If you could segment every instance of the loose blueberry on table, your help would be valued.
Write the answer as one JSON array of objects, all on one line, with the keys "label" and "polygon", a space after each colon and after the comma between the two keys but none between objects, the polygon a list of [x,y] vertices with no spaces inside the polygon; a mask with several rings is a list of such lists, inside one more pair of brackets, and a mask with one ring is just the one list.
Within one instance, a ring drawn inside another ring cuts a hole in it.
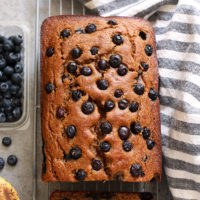
[{"label": "loose blueberry on table", "polygon": [[0,96],[0,123],[5,122],[14,122],[20,119],[22,115],[22,98],[23,90],[22,86],[23,78],[23,65],[21,62],[21,53],[23,40],[22,36],[18,35],[14,36],[10,36],[9,38],[0,35],[1,40],[0,41]]},{"label": "loose blueberry on table", "polygon": [[10,155],[7,159],[7,163],[11,166],[15,166],[17,164],[18,160],[16,156],[14,155]]},{"label": "loose blueberry on table", "polygon": [[1,156],[0,159],[0,169],[3,169],[5,164],[5,162],[3,158]]},{"label": "loose blueberry on table", "polygon": [[12,142],[11,138],[8,137],[4,137],[2,140],[2,144],[5,146],[10,146]]}]

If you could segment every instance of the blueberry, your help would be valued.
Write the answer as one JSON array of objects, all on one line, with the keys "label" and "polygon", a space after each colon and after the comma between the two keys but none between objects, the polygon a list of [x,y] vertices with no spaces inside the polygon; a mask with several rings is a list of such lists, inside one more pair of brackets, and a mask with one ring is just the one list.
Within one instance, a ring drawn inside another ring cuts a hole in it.
[{"label": "blueberry", "polygon": [[9,90],[12,95],[15,96],[17,95],[15,94],[17,94],[19,90],[19,86],[17,85],[11,85]]},{"label": "blueberry", "polygon": [[15,107],[21,106],[21,100],[18,98],[13,98],[12,102],[12,106]]},{"label": "blueberry", "polygon": [[65,129],[65,132],[68,138],[74,138],[76,133],[76,127],[74,125],[70,125],[66,127],[68,128]]},{"label": "blueberry", "polygon": [[137,102],[133,101],[132,101],[129,106],[129,110],[132,112],[136,112],[138,110],[139,106],[139,104]]},{"label": "blueberry", "polygon": [[146,33],[142,31],[141,32],[140,30],[139,35],[142,39],[142,40],[146,40]]},{"label": "blueberry", "polygon": [[0,112],[0,123],[5,122],[6,121],[6,117],[4,113],[2,112]]},{"label": "blueberry", "polygon": [[141,175],[142,171],[142,167],[138,164],[132,164],[130,170],[130,172],[133,177],[137,177]]},{"label": "blueberry", "polygon": [[93,169],[96,171],[99,171],[102,167],[102,162],[99,160],[97,160],[93,159],[91,164]]},{"label": "blueberry", "polygon": [[143,68],[144,71],[147,71],[149,69],[149,65],[147,63],[143,62],[140,63],[142,68]]},{"label": "blueberry", "polygon": [[67,67],[67,71],[70,73],[74,74],[76,72],[77,68],[77,64],[75,62],[72,62],[68,63]]},{"label": "blueberry", "polygon": [[3,70],[4,74],[8,76],[11,76],[13,74],[14,70],[12,67],[8,66],[6,66]]},{"label": "blueberry", "polygon": [[100,149],[104,152],[109,152],[111,147],[110,143],[108,142],[104,142],[100,143]]},{"label": "blueberry", "polygon": [[140,193],[139,196],[141,200],[153,200],[153,195],[151,193],[147,192],[142,192],[144,193]]},{"label": "blueberry", "polygon": [[65,113],[65,112],[64,108],[60,107],[59,106],[56,112],[56,117],[59,118],[63,118]]},{"label": "blueberry", "polygon": [[87,115],[91,114],[94,110],[94,106],[93,103],[89,102],[84,102],[81,107],[82,112]]},{"label": "blueberry", "polygon": [[88,24],[85,29],[86,34],[87,33],[91,33],[96,31],[96,25],[94,24]]},{"label": "blueberry", "polygon": [[77,179],[79,181],[83,181],[84,180],[86,176],[86,172],[84,170],[80,169],[75,173],[75,179]]},{"label": "blueberry", "polygon": [[13,75],[11,77],[11,81],[15,84],[20,85],[22,81],[22,75],[19,73],[13,73]]},{"label": "blueberry", "polygon": [[5,82],[4,82],[0,84],[0,92],[4,92],[3,93],[8,91],[9,87],[7,83]]},{"label": "blueberry", "polygon": [[3,96],[1,96],[0,105],[0,112],[3,112],[3,114],[5,110],[3,106]]},{"label": "blueberry", "polygon": [[73,50],[72,48],[71,54],[74,59],[76,59],[80,57],[82,53],[82,50],[78,48],[74,48]]},{"label": "blueberry", "polygon": [[105,60],[101,59],[98,63],[98,66],[100,70],[106,70],[109,66],[109,65]]},{"label": "blueberry", "polygon": [[50,82],[45,85],[45,90],[47,94],[50,94],[54,89],[54,85]]},{"label": "blueberry", "polygon": [[0,57],[0,69],[3,69],[6,65],[6,60],[2,57]]},{"label": "blueberry", "polygon": [[4,137],[2,140],[2,144],[5,146],[10,146],[12,142],[11,138],[9,137]]},{"label": "blueberry", "polygon": [[4,53],[3,52],[3,44],[0,44],[0,54]]},{"label": "blueberry", "polygon": [[126,109],[128,106],[128,101],[125,99],[123,99],[118,102],[118,107],[122,110]]},{"label": "blueberry", "polygon": [[6,107],[8,107],[12,105],[12,101],[9,99],[3,99],[3,104],[1,105],[5,108]]},{"label": "blueberry", "polygon": [[117,25],[117,22],[114,20],[109,20],[107,23],[110,25]]},{"label": "blueberry", "polygon": [[128,141],[124,141],[122,145],[123,150],[127,152],[131,151],[133,147],[132,143]]},{"label": "blueberry", "polygon": [[16,54],[17,58],[17,62],[19,62],[21,59],[21,54],[17,53],[19,54]]},{"label": "blueberry", "polygon": [[118,134],[121,140],[127,140],[129,137],[130,133],[129,129],[125,126],[121,126],[118,130]]},{"label": "blueberry", "polygon": [[123,37],[119,34],[115,34],[112,38],[113,43],[117,45],[119,45],[123,43]]},{"label": "blueberry", "polygon": [[46,51],[46,53],[47,57],[51,57],[54,53],[54,47],[48,47]]},{"label": "blueberry", "polygon": [[12,86],[12,81],[10,80],[6,81],[6,82],[10,88],[11,84]]},{"label": "blueberry", "polygon": [[5,82],[9,80],[8,75],[7,77],[4,73],[2,77],[1,76],[1,81]]},{"label": "blueberry", "polygon": [[123,95],[123,91],[119,89],[117,89],[116,91],[115,89],[114,95],[117,99],[118,98],[122,96]]},{"label": "blueberry", "polygon": [[5,162],[3,158],[1,156],[0,158],[0,170],[4,168]]},{"label": "blueberry", "polygon": [[153,53],[153,49],[151,45],[146,45],[145,48],[145,52],[147,56],[151,56]]},{"label": "blueberry", "polygon": [[4,42],[3,47],[4,51],[9,52],[11,52],[13,50],[14,46],[13,42],[11,40],[5,39]]},{"label": "blueberry", "polygon": [[15,120],[14,115],[13,117],[12,113],[8,113],[7,116],[7,121],[10,122],[14,122]]},{"label": "blueberry", "polygon": [[[11,54],[10,52],[6,58],[7,63],[11,64],[12,65],[16,64],[19,60],[19,54],[14,54],[12,51]],[[21,60],[21,57],[20,58]]]},{"label": "blueberry", "polygon": [[110,134],[108,133],[112,132],[112,125],[108,122],[103,122],[102,124],[101,122],[100,128],[102,133],[105,134]]},{"label": "blueberry", "polygon": [[15,108],[14,108],[12,112],[13,116],[15,119],[19,119],[21,117],[22,113],[21,107],[17,107]]},{"label": "blueberry", "polygon": [[12,93],[11,95],[10,91],[6,91],[8,92],[3,93],[4,98],[8,99],[12,98]]},{"label": "blueberry", "polygon": [[97,82],[97,87],[101,90],[106,90],[107,89],[109,85],[107,80],[103,79],[99,80]]},{"label": "blueberry", "polygon": [[9,35],[8,40],[11,40],[13,42],[14,41],[14,37],[16,36],[10,36]]},{"label": "blueberry", "polygon": [[16,53],[20,53],[22,48],[20,45],[18,46],[15,45],[14,48],[14,52]]},{"label": "blueberry", "polygon": [[20,98],[21,96],[22,98],[23,90],[21,87],[16,95],[16,97]]},{"label": "blueberry", "polygon": [[76,147],[74,148],[72,148],[69,153],[71,158],[75,160],[79,159],[82,155],[82,150],[80,148]]},{"label": "blueberry", "polygon": [[118,75],[123,76],[127,74],[128,70],[127,66],[124,65],[120,65],[117,71]]},{"label": "blueberry", "polygon": [[95,47],[92,47],[90,51],[92,55],[94,55],[98,54],[98,48],[94,46]]},{"label": "blueberry", "polygon": [[144,86],[142,84],[138,83],[134,85],[134,92],[139,95],[145,94],[144,93]]},{"label": "blueberry", "polygon": [[69,29],[65,29],[60,32],[60,36],[64,38],[68,38],[70,35],[70,30]]},{"label": "blueberry", "polygon": [[148,139],[149,138],[151,134],[150,130],[146,127],[144,127],[142,133],[144,139]]},{"label": "blueberry", "polygon": [[0,43],[2,44],[4,42],[5,38],[3,35],[0,35]]},{"label": "blueberry", "polygon": [[21,63],[17,63],[14,68],[15,73],[21,73],[23,70],[22,64]]},{"label": "blueberry", "polygon": [[114,68],[120,67],[118,66],[121,64],[122,60],[120,56],[118,55],[111,55],[109,61],[110,65]]},{"label": "blueberry", "polygon": [[82,67],[80,71],[82,75],[86,76],[90,76],[92,73],[92,72],[91,68],[87,67],[83,67],[83,69]]},{"label": "blueberry", "polygon": [[112,102],[114,101],[108,100],[106,102],[105,100],[104,107],[105,111],[108,112],[112,110],[115,106],[116,105]]},{"label": "blueberry", "polygon": [[150,90],[148,94],[149,98],[153,101],[155,101],[156,100],[158,96],[158,92],[151,88],[150,89]]},{"label": "blueberry", "polygon": [[3,72],[1,70],[0,72],[0,80],[1,80],[3,76]]},{"label": "blueberry", "polygon": [[130,129],[133,134],[136,134],[140,133],[142,129],[139,123],[137,122],[132,122],[130,126]]},{"label": "blueberry", "polygon": [[17,164],[18,160],[16,156],[14,155],[10,155],[7,159],[7,163],[12,166],[15,166]]},{"label": "blueberry", "polygon": [[153,149],[153,148],[155,144],[156,143],[152,140],[150,139],[147,139],[146,144],[147,144],[147,148],[150,150]]},{"label": "blueberry", "polygon": [[5,114],[7,115],[9,112],[10,114],[13,108],[11,104],[10,106],[6,107],[5,108]]},{"label": "blueberry", "polygon": [[23,39],[21,35],[17,35],[19,36],[15,36],[13,40],[14,44],[16,45],[20,45],[23,41]]},{"label": "blueberry", "polygon": [[81,91],[79,90],[73,90],[72,93],[72,98],[74,101],[78,101],[81,97]]}]

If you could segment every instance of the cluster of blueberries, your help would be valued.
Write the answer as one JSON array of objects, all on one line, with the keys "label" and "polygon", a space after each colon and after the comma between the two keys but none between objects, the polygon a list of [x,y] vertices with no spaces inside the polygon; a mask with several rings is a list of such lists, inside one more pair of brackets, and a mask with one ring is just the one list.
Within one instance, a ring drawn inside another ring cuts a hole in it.
[{"label": "cluster of blueberries", "polygon": [[[7,161],[8,165],[13,166],[15,166],[17,164],[18,160],[16,156],[14,155],[10,155],[9,157],[8,155]],[[11,145],[12,141],[11,138],[7,137],[4,137],[2,140],[2,144],[7,147]],[[0,159],[0,170],[4,168],[5,164],[5,162],[3,158],[1,156]]]},{"label": "cluster of blueberries", "polygon": [[21,35],[13,36],[8,37],[10,38],[3,37],[5,36],[0,35],[0,123],[5,122],[12,122],[16,121],[21,118],[22,112],[22,104],[21,100],[23,93],[22,83],[23,79],[23,66],[21,62],[21,54],[23,39]]},{"label": "cluster of blueberries", "polygon": [[[127,152],[131,151],[133,147],[131,142],[126,140],[132,135],[129,133],[138,134],[141,132],[143,137],[146,141],[147,149],[152,150],[155,144],[153,140],[149,139],[151,134],[150,130],[146,127],[142,128],[138,122],[132,122],[130,125],[130,129],[125,126],[121,126],[118,130],[118,134],[120,138],[123,142],[122,145],[122,149]],[[122,59],[120,55],[115,54],[110,56],[109,61],[103,60],[104,59],[99,60],[98,65],[99,70],[105,71],[108,67],[116,68],[119,76],[125,76],[128,72],[128,67],[122,63]],[[123,99],[118,102],[119,109],[124,110],[128,107],[130,112],[135,112],[139,109],[139,105],[136,101],[129,102],[125,99]],[[77,147],[76,148],[72,148],[68,154],[63,156],[65,160],[73,159],[78,160],[82,155],[82,150]],[[84,114],[88,115],[94,112],[95,107],[93,103],[89,101],[87,101],[82,104],[81,109]],[[144,176],[141,165],[137,164],[132,164],[130,168],[130,172],[133,177]],[[108,134],[112,132],[112,125],[108,122],[104,122],[100,124],[100,129],[103,134]],[[77,70],[78,68],[76,62],[73,61],[68,63],[67,68],[68,73],[75,75],[77,75]],[[75,137],[76,133],[76,127],[73,125],[69,125],[65,130],[67,137],[71,138]],[[102,90],[106,90],[109,86],[109,82],[104,79],[99,79],[96,83],[98,89]],[[138,83],[133,86],[133,91],[138,95],[143,95],[145,91],[144,85]],[[92,159],[91,163],[92,169],[98,171],[104,166],[101,160]],[[115,34],[112,38],[112,42],[116,45],[121,45],[124,41],[123,37],[119,34]],[[104,108],[105,112],[109,112],[115,107],[115,103],[111,100],[107,100],[104,104]],[[85,91],[77,90],[72,90],[72,99],[77,102],[81,97]],[[71,55],[73,59],[78,59],[81,55],[83,51],[77,47],[71,50]],[[111,148],[111,144],[106,141],[100,143],[100,148],[102,152],[109,152]],[[85,179],[86,175],[86,171],[79,169],[75,174],[75,178],[80,181]],[[80,69],[80,74],[84,76],[90,76],[92,73],[92,69],[89,67],[84,67]],[[157,100],[158,95],[157,91],[151,88],[148,93],[148,97],[153,101]],[[82,33],[91,33],[96,31],[96,24],[88,24],[85,29]],[[65,109],[59,106],[56,112],[56,118],[64,118],[65,113]],[[45,85],[46,94],[50,94],[54,89],[54,85],[50,82]],[[146,45],[144,49],[147,56],[151,56],[153,53],[153,49],[150,45]],[[123,92],[120,88],[114,91],[114,95],[117,99],[123,96]],[[69,37],[71,33],[67,28],[60,33],[60,37]],[[140,66],[143,72],[149,70],[149,65],[141,61]],[[54,53],[54,47],[49,47],[46,51],[47,57],[51,57]],[[98,52],[98,47],[92,47],[90,51],[92,55],[96,55]],[[141,31],[138,35],[144,40],[146,40],[146,34]],[[110,20],[107,24],[118,25],[114,20]]]}]

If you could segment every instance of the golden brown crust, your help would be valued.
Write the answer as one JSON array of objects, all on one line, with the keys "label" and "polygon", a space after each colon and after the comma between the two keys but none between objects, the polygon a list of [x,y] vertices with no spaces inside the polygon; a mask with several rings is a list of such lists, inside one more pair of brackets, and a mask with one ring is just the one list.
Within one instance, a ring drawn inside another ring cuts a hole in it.
[{"label": "golden brown crust", "polygon": [[0,177],[0,200],[20,200],[18,195],[16,191],[10,183],[4,179]]},{"label": "golden brown crust", "polygon": [[52,193],[50,197],[50,200],[98,200],[108,200],[106,199],[113,200],[153,200],[153,195],[149,193],[100,193],[82,192],[72,192],[60,191],[56,191]]},{"label": "golden brown crust", "polygon": [[[57,16],[48,18],[43,22],[41,30],[41,101],[42,133],[44,144],[45,163],[43,169],[42,179],[46,182],[51,181],[69,181],[73,182],[77,181],[74,176],[75,172],[79,169],[84,169],[87,175],[84,181],[111,180],[115,178],[117,174],[121,174],[123,181],[134,182],[144,182],[149,181],[155,176],[159,181],[161,177],[161,149],[159,99],[153,101],[148,97],[148,93],[151,87],[158,92],[158,72],[154,31],[150,23],[142,19],[137,18],[115,17],[106,18],[94,16]],[[137,135],[131,134],[128,140],[133,144],[133,150],[129,152],[122,151],[122,141],[118,135],[118,127],[123,126],[130,127],[130,122],[139,122],[142,128],[147,127],[151,130],[151,139],[156,143],[152,150],[147,149],[146,141],[143,138],[141,132]],[[111,54],[119,54],[122,58],[122,63],[128,66],[129,72],[124,76],[119,76],[116,69],[111,67],[103,73],[98,70],[97,62],[100,58],[108,61]],[[78,64],[78,74],[81,67],[86,66],[92,68],[92,75],[88,76],[75,76],[67,73],[66,67],[69,62],[74,60],[70,55],[71,50],[78,46],[83,52],[81,56],[74,61]],[[117,88],[124,91],[123,99],[130,101],[137,101],[139,105],[139,111],[132,113],[127,107],[124,111],[119,109],[117,103],[122,97],[117,100],[114,96],[114,92]],[[79,147],[82,151],[82,157],[76,160],[64,161],[63,156],[69,152],[72,147]],[[92,100],[95,107],[94,112],[89,115],[85,115],[81,110],[81,104],[89,99]],[[89,34],[83,34],[75,33],[76,29],[80,28],[84,29],[89,23],[93,23],[98,27],[96,32]],[[101,121],[107,121],[111,123],[113,128],[110,134],[102,135],[99,131],[99,126]],[[130,166],[135,163],[141,165],[145,176],[132,177],[130,173]],[[72,124],[75,125],[77,130],[76,136],[72,139],[68,139],[64,131],[65,127]],[[72,89],[76,89],[83,90],[86,94],[77,102],[73,101],[71,97]],[[107,90],[99,90],[96,85],[96,81],[101,79],[102,75],[109,82],[109,86]],[[103,103],[110,98],[115,104],[115,108],[110,112],[105,113],[102,109]],[[143,95],[138,95],[133,92],[133,85],[139,82],[145,85],[145,91]],[[104,164],[102,169],[98,171],[92,170],[91,163],[91,159],[100,159]],[[106,153],[102,153],[99,149],[99,143],[102,141],[108,141],[111,145],[110,151]],[[113,43],[111,37],[116,33],[120,33],[124,39],[124,43],[117,46]],[[139,68],[141,62],[145,62],[149,65],[149,69],[137,80]],[[63,107],[66,111],[64,119],[60,119],[56,117],[56,111],[59,107]],[[150,44],[154,50],[152,56],[147,56],[144,51],[145,44]],[[45,85],[50,82],[53,83],[55,88],[50,94],[45,93]],[[64,29],[69,29],[71,33],[70,37],[64,39],[60,37],[60,32]],[[50,57],[46,57],[46,48],[53,46],[56,52]],[[90,50],[94,45],[100,49],[97,55],[91,55]],[[140,30],[144,31],[147,35],[146,40],[142,40],[138,35]],[[108,19],[115,19],[119,25],[114,26],[107,24]],[[143,160],[147,154],[148,159],[145,163]],[[62,79],[63,75],[69,78]]]}]

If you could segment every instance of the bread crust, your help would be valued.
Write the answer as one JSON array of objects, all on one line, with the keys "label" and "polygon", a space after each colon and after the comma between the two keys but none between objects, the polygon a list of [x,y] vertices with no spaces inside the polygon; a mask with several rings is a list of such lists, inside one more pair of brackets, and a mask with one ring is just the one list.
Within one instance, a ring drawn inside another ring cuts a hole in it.
[{"label": "bread crust", "polygon": [[50,200],[63,200],[64,198],[72,200],[90,200],[99,199],[120,200],[153,200],[153,195],[149,193],[98,193],[92,192],[94,193],[88,192],[74,192],[60,191],[56,191],[52,193],[50,197]]},{"label": "bread crust", "polygon": [[[42,180],[46,182],[65,181],[76,182],[75,173],[80,169],[84,169],[86,173],[85,181],[105,181],[112,180],[117,178],[126,182],[146,182],[155,177],[157,180],[161,180],[162,166],[162,162],[160,124],[160,115],[159,98],[153,101],[148,97],[148,93],[151,87],[158,92],[158,67],[156,53],[156,47],[154,31],[152,25],[144,19],[137,18],[119,17],[79,16],[56,16],[47,18],[43,23],[41,29],[41,103],[42,135],[44,144],[43,151],[45,157],[43,167]],[[120,126],[126,126],[129,128],[131,122],[139,122],[142,128],[147,127],[152,131],[150,138],[156,143],[152,150],[148,149],[141,132],[137,135],[131,133],[129,140],[133,145],[133,150],[126,152],[122,149],[122,141],[118,135],[118,130]],[[110,67],[104,72],[98,71],[98,62],[100,58],[108,61],[111,54],[119,54],[122,58],[122,63],[128,67],[129,71],[125,76],[119,76],[115,68]],[[92,75],[88,76],[79,75],[75,76],[67,72],[66,67],[68,63],[73,61],[77,62],[78,68],[78,74],[82,67],[87,66],[92,69]],[[134,100],[138,102],[139,108],[137,112],[131,113],[128,108],[121,110],[118,107],[118,101],[122,99],[127,99],[129,103]],[[72,147],[79,147],[82,151],[82,155],[80,159],[66,161],[63,157],[68,154]],[[94,112],[89,115],[85,115],[81,110],[82,103],[88,101],[93,101],[94,107]],[[112,125],[112,132],[109,134],[102,134],[99,130],[100,123],[104,121],[109,121]],[[142,166],[143,175],[136,177],[131,176],[130,171],[130,166],[135,163]],[[75,33],[78,28],[84,29],[89,23],[95,24],[97,28],[96,32],[83,34]],[[69,139],[66,135],[64,129],[71,124],[75,125],[77,131],[76,135],[73,139]],[[96,81],[103,77],[109,82],[109,86],[107,90],[99,90],[96,85]],[[143,95],[138,95],[133,92],[133,85],[139,82],[145,86],[145,90]],[[108,98],[115,103],[115,108],[109,112],[104,112],[102,106]],[[123,45],[115,45],[112,41],[111,37],[117,33],[121,34],[124,39]],[[103,141],[108,141],[111,145],[110,152],[102,153],[99,148],[99,144]],[[98,171],[93,170],[91,166],[92,159],[98,159],[102,161],[103,165],[102,169]],[[82,90],[85,94],[76,102],[72,100],[71,95],[74,89]],[[82,52],[81,56],[77,59],[71,58],[71,50],[76,47],[80,48]],[[146,63],[150,66],[147,72],[143,71],[142,76],[137,77],[141,70],[140,66],[141,61]],[[56,111],[61,106],[65,111],[65,117],[61,119],[56,117]],[[150,57],[146,55],[144,49],[147,44],[153,46],[153,53]],[[64,38],[60,37],[60,32],[64,29],[69,29],[71,34],[68,38]],[[50,82],[54,85],[53,91],[48,95],[44,87]],[[124,92],[123,97],[117,99],[114,95],[115,89],[120,89]],[[50,58],[45,54],[48,47],[54,47],[54,53]],[[98,47],[99,51],[97,55],[92,55],[90,49],[94,46]],[[142,40],[138,33],[143,30],[147,36],[146,40]],[[115,20],[118,25],[114,26],[107,23],[109,19]]]}]

